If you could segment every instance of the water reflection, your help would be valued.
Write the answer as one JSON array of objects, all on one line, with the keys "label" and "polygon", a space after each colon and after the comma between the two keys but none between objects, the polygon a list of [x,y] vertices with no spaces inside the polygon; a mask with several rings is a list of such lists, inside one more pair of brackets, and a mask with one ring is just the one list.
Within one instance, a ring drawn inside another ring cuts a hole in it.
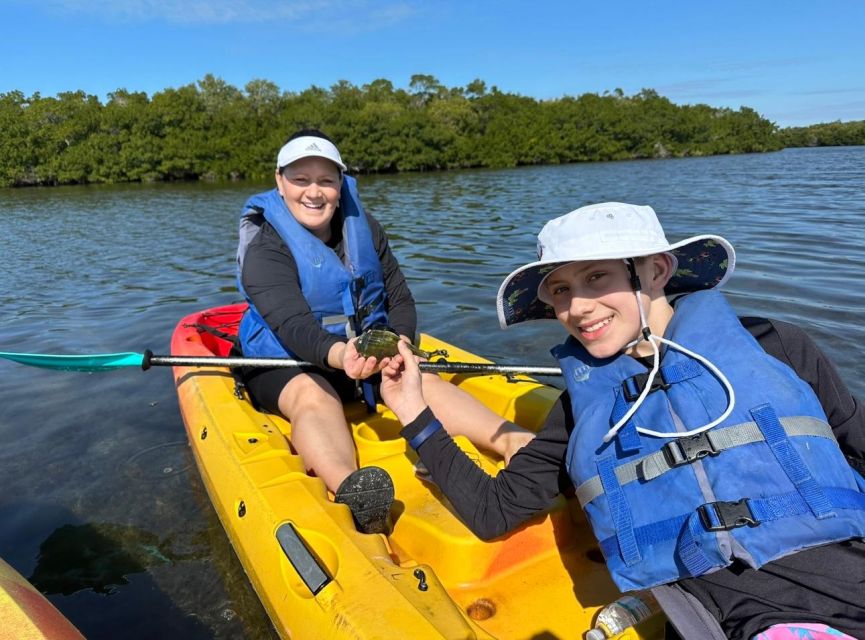
[{"label": "water reflection", "polygon": [[90,589],[99,594],[113,594],[117,587],[128,584],[127,576],[142,572],[157,565],[166,564],[192,557],[174,554],[170,541],[163,541],[156,535],[135,527],[105,523],[87,523],[82,525],[65,525],[55,530],[40,546],[36,567],[29,581],[45,594],[58,594],[69,595],[85,589]]}]

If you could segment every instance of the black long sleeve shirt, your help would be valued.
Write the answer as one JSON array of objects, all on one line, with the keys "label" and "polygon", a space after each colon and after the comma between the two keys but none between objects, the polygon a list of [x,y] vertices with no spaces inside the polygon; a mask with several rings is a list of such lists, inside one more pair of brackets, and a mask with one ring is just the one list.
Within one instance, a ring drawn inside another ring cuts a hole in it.
[{"label": "black long sleeve shirt", "polygon": [[[693,595],[715,616],[730,639],[745,640],[771,625],[793,621],[822,622],[858,638],[865,638],[865,542],[851,541],[809,549],[769,563],[757,571],[737,563],[709,575],[683,580],[679,584]],[[512,457],[508,466],[494,477],[485,473],[459,449],[444,430],[439,430],[419,447],[419,456],[466,524],[481,538],[488,539],[503,535],[548,506],[559,493],[574,489],[563,465],[568,441],[574,424],[568,395],[565,391],[553,408],[536,438]],[[790,324],[748,317],[742,320],[768,354],[787,364],[813,388],[841,447],[853,467],[865,473],[865,410],[848,390],[831,363],[803,330]],[[401,432],[408,441],[434,419],[428,409]]]},{"label": "black long sleeve shirt", "polygon": [[[249,245],[243,263],[242,284],[253,304],[284,345],[302,359],[328,370],[327,355],[331,347],[344,339],[325,331],[314,317],[302,292],[295,258],[276,230],[265,221]],[[414,338],[417,320],[414,300],[380,223],[366,212],[375,248],[382,266],[387,297],[388,324],[398,333]],[[344,249],[341,214],[338,210],[331,222],[331,239],[326,243],[336,254],[340,260],[344,260]]]}]

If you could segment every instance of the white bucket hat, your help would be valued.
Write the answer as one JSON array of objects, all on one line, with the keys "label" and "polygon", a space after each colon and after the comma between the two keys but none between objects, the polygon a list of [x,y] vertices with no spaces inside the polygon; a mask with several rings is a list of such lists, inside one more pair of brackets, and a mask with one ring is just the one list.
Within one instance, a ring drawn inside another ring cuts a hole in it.
[{"label": "white bucket hat", "polygon": [[346,172],[346,167],[343,162],[336,146],[326,139],[316,136],[301,136],[288,141],[280,150],[277,157],[277,169],[281,170],[286,166],[305,157],[321,157],[331,161],[337,165],[342,172]]},{"label": "white bucket hat", "polygon": [[633,258],[669,252],[674,260],[674,273],[664,290],[667,295],[683,294],[723,285],[734,271],[735,251],[727,239],[714,235],[700,235],[672,244],[668,242],[652,207],[612,202],[582,207],[548,222],[538,235],[538,260],[513,271],[503,282],[497,295],[497,310],[502,329],[529,320],[556,319],[543,285],[545,280],[555,269],[573,262]]}]

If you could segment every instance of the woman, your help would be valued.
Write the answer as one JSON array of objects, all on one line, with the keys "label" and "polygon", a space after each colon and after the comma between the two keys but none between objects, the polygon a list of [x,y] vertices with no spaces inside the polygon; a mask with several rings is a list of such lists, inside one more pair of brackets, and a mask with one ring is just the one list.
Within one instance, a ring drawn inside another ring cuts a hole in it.
[{"label": "woman", "polygon": [[[286,416],[292,423],[292,444],[308,468],[323,480],[338,502],[348,504],[361,532],[383,532],[394,495],[392,482],[385,471],[377,467],[358,468],[354,446],[341,403],[363,394],[369,403],[374,404],[372,378],[385,362],[359,356],[352,337],[374,325],[387,325],[407,340],[416,333],[415,304],[382,226],[362,208],[354,179],[345,175],[346,167],[335,144],[319,130],[303,130],[293,134],[277,154],[276,188],[253,197],[246,203],[241,218],[238,263],[241,288],[250,304],[239,331],[244,356],[288,356],[312,363],[314,368],[256,369],[244,375],[247,388],[259,407]],[[431,403],[438,407],[445,424],[455,423],[466,411],[472,418],[469,428],[454,432],[507,458],[532,437],[531,433],[507,422],[474,402],[466,394],[435,376],[428,376]]]}]

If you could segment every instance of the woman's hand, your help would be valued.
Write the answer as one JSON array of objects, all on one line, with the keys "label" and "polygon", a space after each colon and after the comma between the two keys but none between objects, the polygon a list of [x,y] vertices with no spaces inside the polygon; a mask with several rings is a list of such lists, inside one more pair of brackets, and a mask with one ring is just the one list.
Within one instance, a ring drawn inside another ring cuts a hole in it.
[{"label": "woman's hand", "polygon": [[357,338],[353,338],[346,343],[341,357],[342,367],[348,377],[352,379],[358,380],[367,378],[374,374],[387,364],[391,358],[383,358],[380,362],[373,356],[365,358],[358,353],[356,346]]},{"label": "woman's hand", "polygon": [[403,425],[412,422],[427,406],[423,396],[421,373],[418,366],[419,358],[412,353],[406,341],[399,341],[398,346],[399,354],[390,359],[382,368],[382,381],[380,390],[385,403],[394,413]]}]

